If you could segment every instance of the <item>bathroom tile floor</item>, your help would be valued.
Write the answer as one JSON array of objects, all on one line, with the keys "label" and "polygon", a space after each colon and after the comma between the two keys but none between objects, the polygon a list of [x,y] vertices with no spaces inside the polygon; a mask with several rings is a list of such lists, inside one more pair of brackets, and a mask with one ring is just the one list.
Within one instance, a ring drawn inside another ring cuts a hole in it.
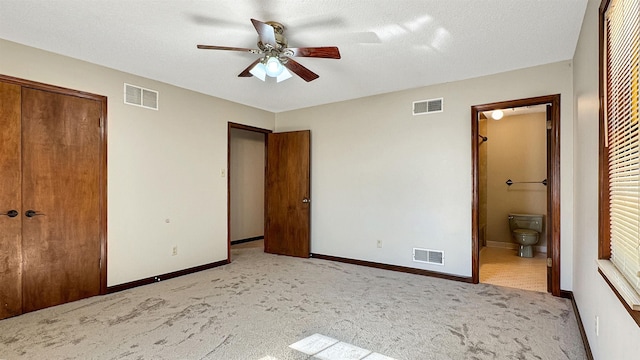
[{"label": "bathroom tile floor", "polygon": [[534,253],[534,258],[522,258],[517,256],[517,251],[512,249],[485,247],[480,251],[480,282],[501,286],[509,287],[541,292],[547,292],[546,261],[546,253]]}]

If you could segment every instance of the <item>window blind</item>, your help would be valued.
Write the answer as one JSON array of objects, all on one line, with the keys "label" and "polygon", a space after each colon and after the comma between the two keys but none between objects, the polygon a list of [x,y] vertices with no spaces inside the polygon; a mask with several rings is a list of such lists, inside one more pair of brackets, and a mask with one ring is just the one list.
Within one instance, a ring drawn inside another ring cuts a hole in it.
[{"label": "window blind", "polygon": [[640,72],[640,0],[611,0],[605,15],[605,45],[606,73],[605,83],[606,108],[605,115],[606,143],[608,158],[609,203],[611,260],[632,286],[640,294],[640,131],[639,126],[640,118],[639,109],[640,99],[639,94]]}]

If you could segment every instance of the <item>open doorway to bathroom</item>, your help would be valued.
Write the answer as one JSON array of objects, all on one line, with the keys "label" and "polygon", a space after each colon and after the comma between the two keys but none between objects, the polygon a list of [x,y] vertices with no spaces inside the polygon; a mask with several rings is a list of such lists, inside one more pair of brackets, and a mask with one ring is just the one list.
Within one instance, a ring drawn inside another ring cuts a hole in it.
[{"label": "open doorway to bathroom", "polygon": [[[560,95],[547,96],[472,106],[472,157],[473,187],[472,220],[473,248],[472,271],[473,281],[537,291],[548,292],[560,297],[560,218],[559,176],[560,162],[559,153]],[[537,230],[534,221],[525,226],[513,220],[537,219],[529,215],[542,215],[542,227]],[[518,244],[512,230],[520,228],[517,232],[530,234],[520,240],[524,245]],[[538,239],[530,248],[527,241],[531,242],[533,233]],[[518,256],[525,255],[532,249],[532,257]],[[502,119],[494,119],[498,113],[502,113]]]}]

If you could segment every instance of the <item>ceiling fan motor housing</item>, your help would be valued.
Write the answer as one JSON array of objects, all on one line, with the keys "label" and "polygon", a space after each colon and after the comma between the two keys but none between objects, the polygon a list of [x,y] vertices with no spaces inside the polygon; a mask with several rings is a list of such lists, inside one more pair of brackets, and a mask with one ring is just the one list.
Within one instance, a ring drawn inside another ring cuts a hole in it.
[{"label": "ceiling fan motor housing", "polygon": [[[275,50],[279,52],[288,47],[288,43],[286,38],[283,34],[285,27],[280,23],[273,21],[266,22],[266,24],[271,26],[274,30],[274,33],[276,42],[276,46]],[[268,51],[267,46],[266,47],[259,38],[258,45],[259,48],[264,51]]]}]

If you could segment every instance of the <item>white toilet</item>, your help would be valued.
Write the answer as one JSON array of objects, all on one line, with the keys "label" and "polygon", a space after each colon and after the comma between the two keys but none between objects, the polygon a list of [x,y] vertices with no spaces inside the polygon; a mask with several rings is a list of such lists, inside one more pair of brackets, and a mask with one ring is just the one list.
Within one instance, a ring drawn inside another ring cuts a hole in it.
[{"label": "white toilet", "polygon": [[533,257],[533,250],[532,246],[538,243],[541,234],[543,229],[543,221],[544,215],[524,214],[509,214],[508,219],[513,241],[519,244],[518,256],[530,258]]}]

